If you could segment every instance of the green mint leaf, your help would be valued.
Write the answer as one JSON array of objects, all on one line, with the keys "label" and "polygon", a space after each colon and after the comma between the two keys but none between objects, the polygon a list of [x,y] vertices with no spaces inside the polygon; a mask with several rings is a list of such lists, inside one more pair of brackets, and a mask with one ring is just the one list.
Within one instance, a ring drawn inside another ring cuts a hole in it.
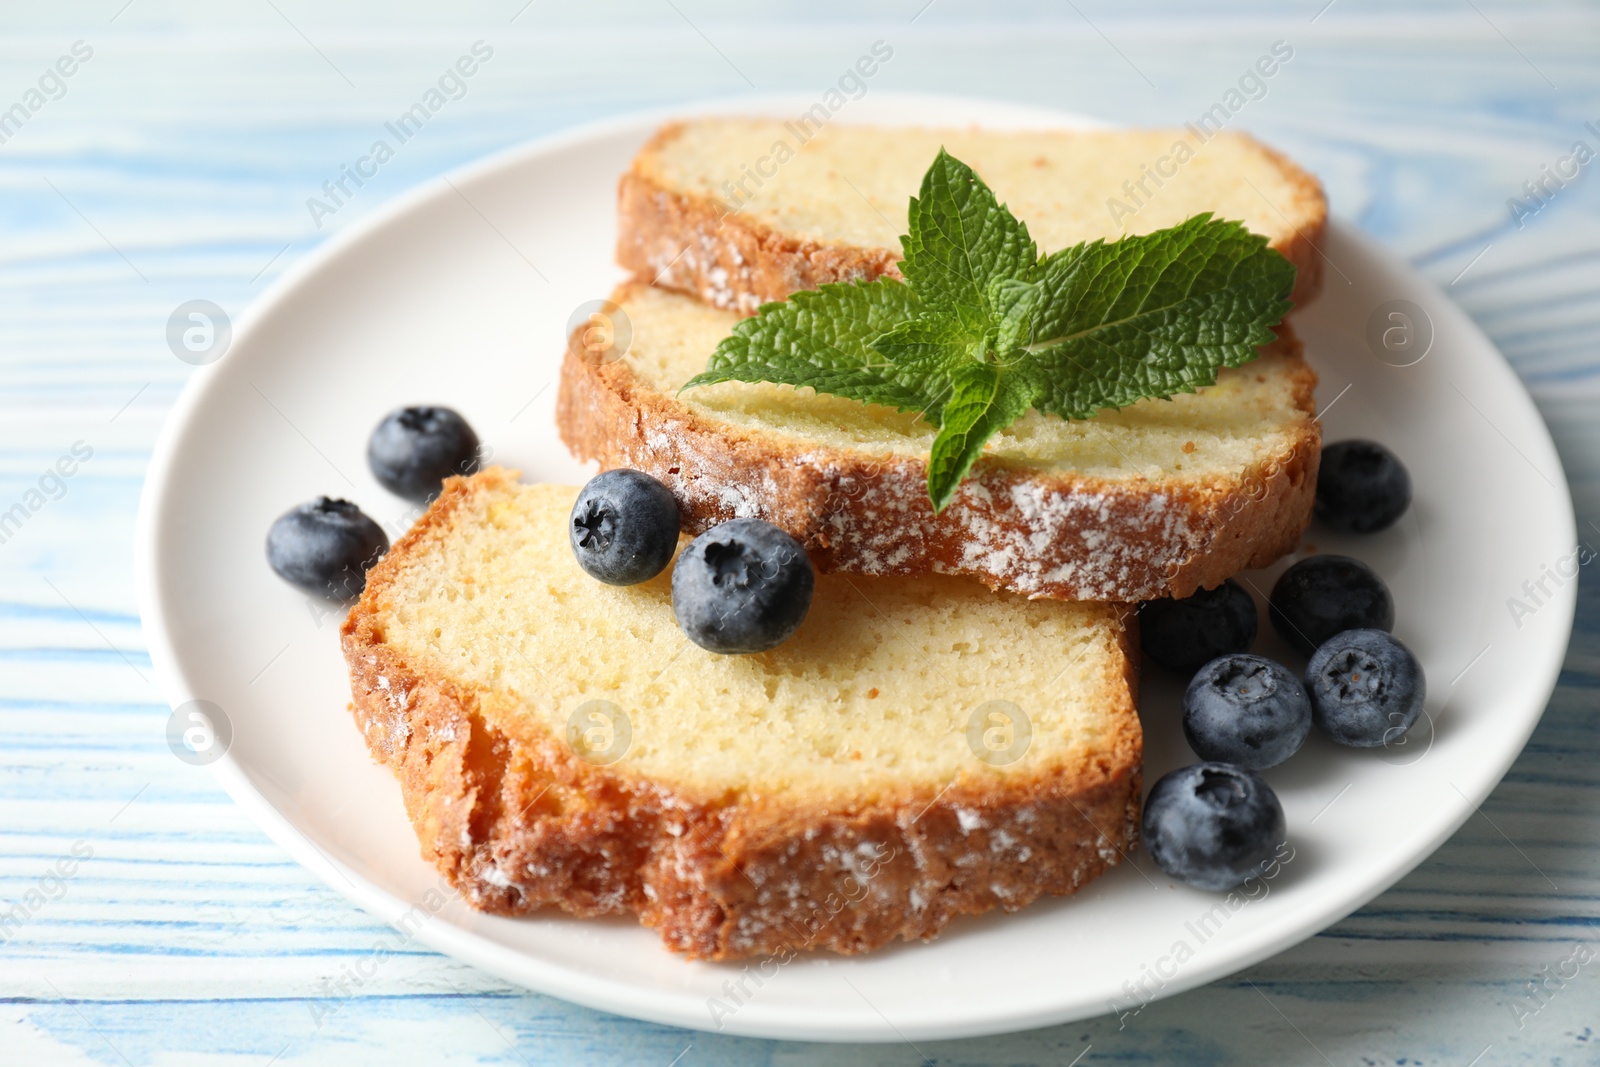
[{"label": "green mint leaf", "polygon": [[1237,222],[1216,221],[1202,214],[1168,230],[1109,243],[1094,241],[1049,256],[1032,294],[1009,293],[1016,313],[1013,329],[1028,321],[1025,362],[1038,385],[1036,408],[1068,418],[1090,418],[1100,409],[1123,407],[1148,397],[1168,397],[1214,383],[1220,367],[1239,365],[1256,357],[1258,346],[1273,341],[1272,327],[1287,312],[1296,269]]},{"label": "green mint leaf", "polygon": [[742,320],[718,346],[704,371],[687,381],[681,389],[733,380],[807,386],[817,391],[914,412],[937,411],[937,394],[929,391],[926,376],[916,368],[899,366],[871,348],[870,343],[918,312],[918,300],[909,286],[889,278],[867,283],[838,283],[795,293],[786,301],[763,304],[756,316]]},{"label": "green mint leaf", "polygon": [[923,179],[919,196],[911,199],[909,207],[909,233],[902,238],[904,257],[899,269],[925,305],[955,316],[971,332],[980,336],[993,326],[995,315],[989,299],[989,285],[996,279],[1018,277],[1035,266],[1039,255],[1025,225],[1007,210],[972,169],[942,149]]},{"label": "green mint leaf", "polygon": [[948,315],[930,315],[901,323],[871,342],[871,348],[898,367],[902,373],[915,375],[925,379],[929,391],[940,398],[949,393],[948,378],[957,366],[983,356],[981,337],[975,342],[958,321]]},{"label": "green mint leaf", "polygon": [[928,490],[936,511],[942,511],[953,497],[957,487],[981,453],[988,438],[1020,417],[1032,403],[1035,384],[1029,375],[1016,373],[1014,369],[970,360],[951,374],[952,395],[945,405],[940,430],[932,446],[929,463]]},{"label": "green mint leaf", "polygon": [[1035,329],[1034,325],[1045,290],[1037,280],[1026,278],[997,278],[990,284],[990,300],[998,320],[995,335],[996,351],[1009,353],[1030,343]]},{"label": "green mint leaf", "polygon": [[911,204],[901,270],[906,280],[823,286],[762,307],[719,344],[706,369],[682,388],[733,380],[787,384],[920,413],[940,427],[929,457],[928,492],[937,512],[946,506],[992,436],[1031,408],[1066,418],[1086,418],[1148,398],[1164,398],[1214,383],[1219,369],[1252,360],[1287,310],[1296,268],[1239,223],[1214,220],[1208,213],[1150,235],[1082,244],[1040,259],[1028,232],[968,166],[941,150]]}]

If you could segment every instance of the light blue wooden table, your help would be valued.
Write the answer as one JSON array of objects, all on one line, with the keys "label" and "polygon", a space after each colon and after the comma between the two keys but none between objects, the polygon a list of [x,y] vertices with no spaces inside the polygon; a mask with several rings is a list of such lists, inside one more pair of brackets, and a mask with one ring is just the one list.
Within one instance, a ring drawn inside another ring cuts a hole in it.
[{"label": "light blue wooden table", "polygon": [[[1447,288],[1507,352],[1552,425],[1578,503],[1581,536],[1600,549],[1600,195],[1587,171],[1534,202],[1524,190],[1583,141],[1600,152],[1600,12],[1571,2],[1319,0],[1199,6],[1167,0],[1128,5],[886,0],[865,13],[843,0],[766,5],[694,0],[579,6],[544,0],[470,0],[432,7],[246,0],[226,5],[139,0],[87,0],[0,9],[0,108],[26,105],[0,132],[0,512],[22,501],[28,516],[0,539],[0,898],[22,920],[0,928],[0,1064],[500,1064],[941,1063],[1600,1064],[1600,958],[1600,895],[1600,579],[1585,567],[1577,627],[1559,690],[1531,743],[1481,813],[1400,885],[1322,935],[1232,978],[1151,1007],[1121,1031],[1111,1018],[995,1039],[835,1048],[718,1037],[620,1019],[519,990],[424,950],[398,956],[360,984],[333,985],[384,929],[289,861],[201,771],[172,758],[135,611],[130,545],[139,486],[156,432],[191,369],[168,352],[164,323],[180,302],[205,297],[236,314],[290,264],[409,185],[508,144],[622,110],[749,90],[821,90],[876,39],[895,49],[872,88],[994,95],[1148,124],[1189,121],[1219,100],[1276,40],[1295,54],[1236,119],[1323,175],[1335,207]],[[481,39],[495,52],[467,91],[319,229],[304,203],[457,56]],[[67,478],[45,476],[75,446],[93,451]]]}]

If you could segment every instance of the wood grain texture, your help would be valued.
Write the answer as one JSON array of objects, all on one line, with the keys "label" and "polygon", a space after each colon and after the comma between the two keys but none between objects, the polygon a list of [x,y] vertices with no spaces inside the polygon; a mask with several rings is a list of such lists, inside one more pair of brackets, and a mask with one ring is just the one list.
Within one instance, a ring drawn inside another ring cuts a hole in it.
[{"label": "wood grain texture", "polygon": [[[1445,286],[1508,354],[1552,425],[1579,507],[1581,537],[1600,548],[1600,203],[1592,180],[1559,189],[1520,227],[1506,204],[1600,121],[1599,15],[1575,4],[1239,0],[1201,13],[1179,2],[984,5],[898,0],[863,13],[839,0],[770,5],[760,14],[722,0],[563,6],[485,0],[397,11],[368,0],[330,10],[298,0],[251,6],[85,0],[0,14],[0,105],[9,106],[80,39],[94,54],[0,151],[0,510],[19,500],[79,440],[94,452],[0,549],[0,899],[44,901],[0,948],[0,1062],[24,1064],[858,1064],[1333,1063],[1576,1064],[1600,1062],[1600,964],[1530,997],[1528,986],[1600,939],[1600,581],[1583,569],[1577,627],[1559,689],[1531,743],[1480,813],[1413,875],[1326,933],[1220,983],[1152,1006],[1122,1026],[1113,1018],[985,1040],[835,1048],[728,1038],[623,1020],[530,994],[414,946],[374,963],[373,946],[393,933],[319,884],[270,843],[200,770],[172,758],[135,615],[129,548],[140,480],[158,427],[191,369],[167,352],[162,331],[175,305],[202,296],[237,314],[276,276],[325,238],[416,182],[507,144],[625,109],[748,90],[820,92],[878,38],[896,49],[872,87],[968,93],[1034,101],[1146,124],[1184,122],[1212,106],[1275,39],[1291,42],[1296,55],[1237,120],[1320,174],[1334,207]],[[481,38],[497,51],[468,91],[317,229],[304,203],[457,56]],[[66,878],[51,873],[76,848],[93,850]]]}]

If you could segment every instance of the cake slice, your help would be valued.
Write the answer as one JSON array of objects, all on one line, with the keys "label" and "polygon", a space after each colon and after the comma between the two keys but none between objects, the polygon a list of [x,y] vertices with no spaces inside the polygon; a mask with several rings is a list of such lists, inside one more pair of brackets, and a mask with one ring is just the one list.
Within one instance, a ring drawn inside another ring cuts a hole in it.
[{"label": "cake slice", "polygon": [[618,260],[642,279],[692,293],[711,305],[751,314],[761,303],[830,282],[896,275],[910,199],[941,146],[976,170],[1028,229],[1044,254],[1088,241],[1153,232],[1203,212],[1242,222],[1298,267],[1293,302],[1303,305],[1320,289],[1327,203],[1317,180],[1283,156],[1245,134],[1199,128],[1003,132],[966,128],[887,128],[797,120],[713,117],[668,125],[644,146],[619,184]]},{"label": "cake slice", "polygon": [[931,938],[958,915],[1021,907],[1044,894],[1069,894],[1119,861],[1136,843],[1142,754],[1126,625],[1115,607],[996,596],[967,581],[819,577],[809,616],[792,638],[767,653],[722,657],[693,646],[673,622],[669,572],[631,588],[604,585],[581,572],[567,545],[574,488],[518,484],[510,471],[498,468],[456,480],[375,568],[342,630],[357,722],[374,756],[395,771],[424,852],[476,908],[512,915],[553,907],[581,916],[635,913],[676,951],[710,960],[821,949],[857,954],[898,939]]},{"label": "cake slice", "polygon": [[927,495],[927,458],[937,429],[916,415],[783,385],[730,382],[679,392],[741,317],[671,291],[631,282],[612,296],[631,322],[632,344],[622,357],[596,364],[571,343],[562,368],[557,414],[561,436],[578,457],[652,473],[677,494],[687,529],[697,532],[736,516],[762,517],[802,540],[819,569],[870,575],[960,574],[1030,597],[1129,602],[1209,589],[1242,569],[1267,565],[1295,547],[1310,518],[1321,442],[1313,405],[1314,377],[1289,326],[1252,363],[1222,370],[1215,385],[1074,421],[1032,411],[995,436],[949,506],[936,516]]}]

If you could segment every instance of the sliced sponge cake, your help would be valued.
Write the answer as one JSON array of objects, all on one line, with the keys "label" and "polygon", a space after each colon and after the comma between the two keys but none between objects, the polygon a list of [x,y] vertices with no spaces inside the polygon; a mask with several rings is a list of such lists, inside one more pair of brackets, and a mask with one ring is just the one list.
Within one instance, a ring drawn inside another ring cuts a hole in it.
[{"label": "sliced sponge cake", "polygon": [[672,487],[693,532],[736,516],[760,516],[802,540],[820,569],[877,575],[963,574],[1030,597],[1131,602],[1211,588],[1241,569],[1266,565],[1292,549],[1309,521],[1321,438],[1312,403],[1315,380],[1288,325],[1258,359],[1222,372],[1213,386],[1072,422],[1033,411],[996,435],[949,507],[935,516],[926,492],[926,461],[936,430],[918,416],[787,386],[731,382],[679,392],[740,318],[675,292],[635,283],[621,287],[612,297],[631,320],[632,345],[621,359],[597,365],[568,351],[562,373],[557,415],[563,438],[578,457],[646,471]]},{"label": "sliced sponge cake", "polygon": [[998,597],[967,581],[820,577],[809,617],[792,639],[764,654],[720,657],[692,645],[673,623],[669,571],[637,587],[608,587],[582,573],[567,547],[574,488],[523,484],[496,467],[469,479],[451,479],[439,500],[375,569],[342,631],[357,720],[373,754],[396,772],[425,853],[477,907],[516,915],[552,905],[581,916],[635,912],[677,951],[713,959],[821,948],[850,953],[937,933],[954,917],[1070,892],[1116,863],[1134,843],[1140,794],[1141,733],[1135,709],[1128,633],[1115,607]]},{"label": "sliced sponge cake", "polygon": [[1319,182],[1293,163],[1245,134],[1198,129],[1000,132],[967,128],[888,128],[752,118],[704,118],[666,126],[644,147],[619,185],[619,262],[645,280],[690,292],[712,305],[752,313],[760,303],[828,282],[896,275],[909,202],[941,146],[974,168],[1027,227],[1043,252],[1051,252],[1086,241],[1149,233],[1208,211],[1262,234],[1299,269],[1292,299],[1302,305],[1318,292],[1322,275],[1321,243],[1328,208]]}]

